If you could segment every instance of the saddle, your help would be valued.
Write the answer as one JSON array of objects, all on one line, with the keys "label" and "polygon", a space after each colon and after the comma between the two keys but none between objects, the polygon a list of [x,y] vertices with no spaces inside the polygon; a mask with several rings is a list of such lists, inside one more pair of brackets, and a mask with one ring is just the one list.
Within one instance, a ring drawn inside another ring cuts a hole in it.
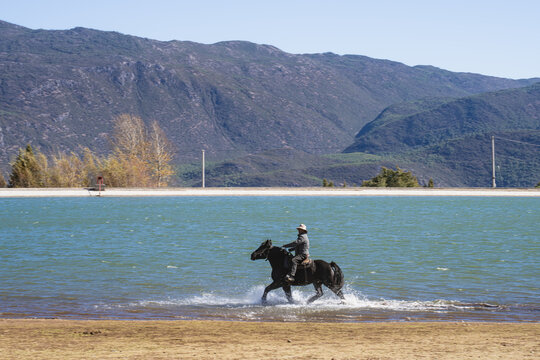
[{"label": "saddle", "polygon": [[[313,264],[313,261],[311,257],[309,257],[307,258],[299,264],[297,270],[301,269],[305,269],[309,267]],[[290,269],[291,265],[291,261],[290,258],[287,258],[284,264],[285,268]]]}]

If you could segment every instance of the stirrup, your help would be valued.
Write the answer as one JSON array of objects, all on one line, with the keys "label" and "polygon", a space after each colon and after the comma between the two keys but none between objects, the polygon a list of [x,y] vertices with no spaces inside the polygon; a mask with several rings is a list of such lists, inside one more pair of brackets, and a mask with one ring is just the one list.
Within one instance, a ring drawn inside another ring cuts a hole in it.
[{"label": "stirrup", "polygon": [[293,277],[290,275],[286,275],[285,277],[285,281],[289,282],[293,282],[294,281],[294,277]]}]

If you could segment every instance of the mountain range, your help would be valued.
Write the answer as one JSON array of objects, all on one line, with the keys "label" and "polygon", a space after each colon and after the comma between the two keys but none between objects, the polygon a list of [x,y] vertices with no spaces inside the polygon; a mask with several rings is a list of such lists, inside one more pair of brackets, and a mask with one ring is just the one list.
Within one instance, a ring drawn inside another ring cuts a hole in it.
[{"label": "mountain range", "polygon": [[217,186],[295,186],[320,185],[323,177],[339,183],[358,184],[377,173],[380,166],[409,168],[421,179],[433,178],[437,186],[489,186],[489,160],[490,136],[497,136],[503,144],[500,155],[521,160],[502,167],[501,173],[508,170],[501,182],[504,186],[529,186],[540,181],[537,146],[540,142],[538,78],[517,80],[448,71],[430,66],[409,66],[396,62],[356,55],[316,54],[289,54],[272,46],[240,41],[228,41],[209,45],[183,41],[161,41],[83,28],[64,30],[34,30],[0,21],[0,168],[5,173],[19,148],[30,143],[45,153],[79,151],[82,145],[102,154],[109,152],[114,117],[124,113],[140,116],[147,123],[157,120],[175,146],[179,185],[198,186],[201,173],[197,163],[204,148],[208,161],[207,184]]}]

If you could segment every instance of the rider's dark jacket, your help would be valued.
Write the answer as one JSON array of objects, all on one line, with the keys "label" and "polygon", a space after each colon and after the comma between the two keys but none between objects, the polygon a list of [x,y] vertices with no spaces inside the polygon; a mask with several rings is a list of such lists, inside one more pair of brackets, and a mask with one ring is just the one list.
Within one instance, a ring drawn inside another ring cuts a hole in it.
[{"label": "rider's dark jacket", "polygon": [[288,244],[283,245],[283,247],[288,248],[294,248],[296,256],[301,255],[305,255],[307,258],[309,255],[309,240],[306,232],[302,234],[299,234],[296,240]]}]

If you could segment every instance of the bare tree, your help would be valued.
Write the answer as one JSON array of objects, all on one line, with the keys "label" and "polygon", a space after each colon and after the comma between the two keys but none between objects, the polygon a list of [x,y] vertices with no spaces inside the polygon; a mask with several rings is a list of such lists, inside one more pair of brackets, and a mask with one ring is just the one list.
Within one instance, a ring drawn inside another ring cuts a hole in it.
[{"label": "bare tree", "polygon": [[145,148],[147,147],[147,133],[145,125],[141,118],[139,117],[128,114],[122,114],[115,119],[113,138],[114,143],[113,143],[115,150],[130,156],[135,156],[140,158],[144,157]]},{"label": "bare tree", "polygon": [[105,168],[109,181],[119,186],[167,186],[169,180],[173,173],[171,162],[173,153],[171,144],[157,122],[153,122],[148,130],[141,118],[124,113],[116,118],[113,136],[114,153],[105,162]]},{"label": "bare tree", "polygon": [[140,117],[135,116],[128,114],[122,114],[115,119],[112,143],[113,145],[113,154],[109,156],[105,163],[105,171],[111,185],[122,187],[144,187],[150,185],[150,174],[147,164],[148,142],[147,140],[148,136],[146,126]]},{"label": "bare tree", "polygon": [[57,187],[77,187],[84,186],[82,179],[83,177],[83,163],[78,155],[72,152],[71,154],[60,153],[52,157],[52,165],[48,170],[48,186]]},{"label": "bare tree", "polygon": [[166,136],[164,131],[160,127],[156,120],[151,124],[149,140],[148,159],[154,185],[158,187],[167,186],[170,178],[174,174],[171,164],[173,154],[172,145]]}]

